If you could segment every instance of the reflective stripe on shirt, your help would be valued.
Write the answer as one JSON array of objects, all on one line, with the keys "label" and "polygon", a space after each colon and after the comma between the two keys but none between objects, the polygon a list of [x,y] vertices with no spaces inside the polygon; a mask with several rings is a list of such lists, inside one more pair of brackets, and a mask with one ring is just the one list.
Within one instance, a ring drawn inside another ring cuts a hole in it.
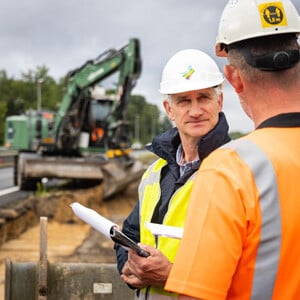
[{"label": "reflective stripe on shirt", "polygon": [[251,299],[259,300],[272,299],[273,291],[279,262],[282,231],[278,189],[276,175],[272,163],[263,151],[254,143],[248,139],[244,139],[236,142],[234,141],[224,147],[229,148],[232,146],[250,168],[251,169],[255,179],[256,185],[260,195],[260,204],[262,216],[261,240],[258,246],[255,268]]}]

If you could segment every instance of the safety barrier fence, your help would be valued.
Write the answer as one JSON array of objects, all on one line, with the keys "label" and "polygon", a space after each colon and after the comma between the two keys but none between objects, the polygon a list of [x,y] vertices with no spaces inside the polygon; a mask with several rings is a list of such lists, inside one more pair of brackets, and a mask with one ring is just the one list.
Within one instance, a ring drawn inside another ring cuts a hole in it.
[{"label": "safety barrier fence", "polygon": [[40,253],[38,262],[13,262],[9,259],[6,260],[5,279],[5,300],[80,300],[134,300],[134,291],[127,286],[121,279],[117,269],[116,264],[78,263],[50,263],[47,258],[47,217],[40,217]]},{"label": "safety barrier fence", "polygon": [[5,287],[5,300],[18,300],[22,299],[31,300],[60,300],[74,299],[89,300],[91,299],[96,300],[100,299],[105,300],[127,300],[134,299],[134,291],[129,288],[121,279],[119,275],[115,264],[70,263],[48,263],[47,268],[46,280],[44,282],[40,280],[43,276],[43,271],[38,262],[13,262],[7,259],[6,264]]}]

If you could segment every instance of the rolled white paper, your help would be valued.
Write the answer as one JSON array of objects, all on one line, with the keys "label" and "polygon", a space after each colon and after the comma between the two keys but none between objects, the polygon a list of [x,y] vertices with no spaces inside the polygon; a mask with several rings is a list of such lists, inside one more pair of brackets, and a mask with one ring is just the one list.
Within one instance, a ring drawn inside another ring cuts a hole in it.
[{"label": "rolled white paper", "polygon": [[87,223],[92,227],[103,234],[104,235],[109,238],[111,238],[111,236],[110,232],[112,227],[118,227],[116,224],[105,218],[92,209],[88,208],[77,202],[75,202],[70,204],[71,207],[76,216],[77,216],[82,220]]},{"label": "rolled white paper", "polygon": [[177,227],[169,226],[158,224],[147,222],[145,222],[146,227],[150,230],[153,235],[163,236],[172,238],[181,239],[182,239],[183,235],[183,228],[181,227]]}]

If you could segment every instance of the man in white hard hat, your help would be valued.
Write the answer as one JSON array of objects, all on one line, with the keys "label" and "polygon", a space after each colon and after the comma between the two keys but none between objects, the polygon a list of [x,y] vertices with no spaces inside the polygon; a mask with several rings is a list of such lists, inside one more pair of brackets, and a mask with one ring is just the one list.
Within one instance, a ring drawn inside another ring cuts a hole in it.
[{"label": "man in white hard hat", "polygon": [[281,0],[274,2],[263,0],[231,0],[224,9],[219,26],[216,51],[217,55],[227,57],[229,64],[224,67],[224,74],[238,95],[243,109],[254,122],[255,130],[245,137],[234,141],[215,151],[205,159],[198,172],[191,197],[186,220],[184,235],[166,285],[166,289],[181,294],[178,299],[212,299],[265,300],[300,299],[300,216],[300,57],[297,37],[300,31],[300,18],[292,2],[288,0]]},{"label": "man in white hard hat", "polygon": [[151,254],[148,258],[140,257],[133,251],[126,250],[116,245],[118,268],[122,278],[126,283],[137,290],[138,299],[177,299],[177,294],[165,292],[163,287],[177,252],[180,239],[156,235],[147,228],[146,223],[152,223],[172,226],[182,229],[184,224],[186,211],[196,172],[203,159],[212,151],[230,140],[228,133],[228,125],[222,110],[223,97],[222,90],[224,79],[213,59],[201,50],[187,49],[178,52],[170,58],[163,70],[160,88],[160,92],[164,95],[163,105],[168,116],[175,123],[176,127],[154,138],[151,145],[148,149],[159,157],[147,170],[143,176],[139,188],[139,200],[134,209],[123,224],[123,232],[135,241],[144,244],[143,248]]}]

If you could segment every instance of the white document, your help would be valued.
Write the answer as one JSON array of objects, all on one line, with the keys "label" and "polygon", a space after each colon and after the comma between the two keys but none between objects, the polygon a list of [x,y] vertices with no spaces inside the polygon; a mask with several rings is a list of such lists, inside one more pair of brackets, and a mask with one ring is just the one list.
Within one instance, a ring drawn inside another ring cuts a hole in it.
[{"label": "white document", "polygon": [[79,218],[87,223],[96,230],[112,240],[116,243],[122,246],[127,249],[129,248],[135,250],[140,256],[147,257],[151,254],[150,253],[141,248],[137,243],[132,240],[122,232],[116,224],[105,218],[92,209],[88,208],[77,202],[70,204],[73,211]]},{"label": "white document", "polygon": [[111,232],[112,228],[118,228],[118,226],[114,223],[98,214],[97,212],[91,209],[84,206],[77,202],[75,202],[71,204],[70,205],[73,211],[79,218],[87,223],[92,227],[104,235],[109,238],[111,238]]},{"label": "white document", "polygon": [[145,222],[146,227],[150,230],[153,235],[158,236],[163,236],[172,238],[181,239],[183,236],[183,229],[182,227],[166,226],[161,224],[157,224],[148,222]]}]

